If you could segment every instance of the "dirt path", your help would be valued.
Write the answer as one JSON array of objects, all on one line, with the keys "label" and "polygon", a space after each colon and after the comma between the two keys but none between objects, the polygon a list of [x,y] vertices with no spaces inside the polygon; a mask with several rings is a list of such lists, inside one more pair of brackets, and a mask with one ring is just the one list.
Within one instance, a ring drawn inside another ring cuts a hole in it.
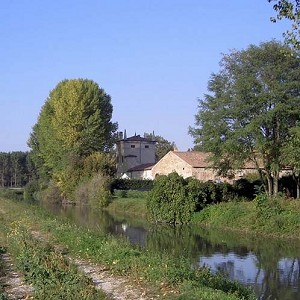
[{"label": "dirt path", "polygon": [[159,299],[158,295],[154,296],[147,296],[147,290],[136,284],[133,286],[126,278],[118,276],[113,276],[109,271],[109,270],[81,259],[70,260],[77,265],[78,269],[91,278],[94,283],[96,289],[100,289],[110,296],[114,299],[119,300],[146,300]]},{"label": "dirt path", "polygon": [[[54,245],[53,247],[55,251],[62,253],[68,260],[76,265],[78,269],[93,281],[95,288],[101,290],[113,299],[118,300],[153,300],[161,298],[159,295],[150,295],[149,291],[145,288],[141,286],[138,282],[134,283],[134,284],[125,277],[117,276],[113,275],[109,270],[109,269],[86,260],[71,257],[67,253],[67,249],[60,245]],[[36,231],[32,231],[32,236],[41,242],[48,242],[49,238],[44,234],[40,232]]]},{"label": "dirt path", "polygon": [[1,278],[0,279],[1,281],[5,283],[5,287],[4,290],[6,294],[7,294],[9,299],[14,300],[29,299],[33,299],[32,295],[33,291],[33,287],[32,286],[25,283],[25,281],[24,276],[17,272],[16,271],[11,259],[8,253],[5,253],[0,255],[0,259],[4,261],[3,262],[5,267],[4,272],[5,272],[5,276]]}]

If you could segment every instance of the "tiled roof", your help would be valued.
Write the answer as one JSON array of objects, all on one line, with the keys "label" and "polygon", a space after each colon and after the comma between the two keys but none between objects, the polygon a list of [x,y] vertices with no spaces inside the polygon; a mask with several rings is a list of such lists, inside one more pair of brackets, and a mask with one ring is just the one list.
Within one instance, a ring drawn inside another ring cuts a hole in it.
[{"label": "tiled roof", "polygon": [[202,168],[207,168],[211,166],[211,164],[208,160],[209,156],[209,153],[194,151],[181,152],[179,151],[172,151],[173,153],[190,165],[195,168],[199,168],[204,167]]},{"label": "tiled roof", "polygon": [[[208,168],[212,166],[212,162],[209,161],[209,159],[210,153],[204,152],[193,151],[183,152],[172,151],[173,153],[190,165],[195,168]],[[249,160],[245,162],[243,168],[246,169],[255,169],[256,167],[254,162]],[[260,168],[262,168],[262,166],[261,162],[259,162]]]},{"label": "tiled roof", "polygon": [[153,169],[151,168],[156,164],[154,163],[149,163],[145,164],[142,164],[134,167],[127,170],[127,172],[137,171],[141,171]]}]

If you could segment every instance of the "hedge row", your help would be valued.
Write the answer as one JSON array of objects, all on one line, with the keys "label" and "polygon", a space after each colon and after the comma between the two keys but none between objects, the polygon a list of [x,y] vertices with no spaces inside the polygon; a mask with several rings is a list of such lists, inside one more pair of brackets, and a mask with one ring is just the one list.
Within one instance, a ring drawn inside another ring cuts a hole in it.
[{"label": "hedge row", "polygon": [[254,186],[259,182],[250,182],[246,180],[239,180],[233,185],[226,183],[216,183],[212,181],[202,182],[194,178],[189,178],[185,179],[181,176],[174,172],[166,176],[159,176],[154,182],[153,188],[149,195],[147,202],[147,208],[150,219],[155,222],[178,223],[188,223],[191,219],[193,213],[201,210],[207,205],[230,201],[236,199],[244,198],[253,199],[257,188]]},{"label": "hedge row", "polygon": [[115,179],[112,181],[111,188],[113,190],[135,190],[148,191],[152,189],[153,187],[153,180],[132,179]]}]

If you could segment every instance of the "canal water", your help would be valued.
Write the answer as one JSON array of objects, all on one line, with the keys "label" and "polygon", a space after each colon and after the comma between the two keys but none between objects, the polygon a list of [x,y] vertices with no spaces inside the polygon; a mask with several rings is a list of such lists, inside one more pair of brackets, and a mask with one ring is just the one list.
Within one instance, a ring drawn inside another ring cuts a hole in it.
[{"label": "canal water", "polygon": [[95,229],[107,233],[125,236],[131,243],[136,244],[154,251],[165,251],[177,257],[187,257],[193,265],[207,266],[214,272],[220,272],[254,289],[258,299],[281,300],[300,300],[300,241],[280,240],[222,231],[211,230],[190,226],[179,226],[175,227],[149,224],[145,220],[116,215],[111,215],[104,211],[91,210],[87,207],[63,206],[52,207],[52,211],[80,225]]}]

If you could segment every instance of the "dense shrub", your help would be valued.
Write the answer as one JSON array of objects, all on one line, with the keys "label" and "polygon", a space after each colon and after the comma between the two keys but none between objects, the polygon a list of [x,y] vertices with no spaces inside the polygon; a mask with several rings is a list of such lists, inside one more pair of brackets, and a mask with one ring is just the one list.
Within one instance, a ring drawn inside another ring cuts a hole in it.
[{"label": "dense shrub", "polygon": [[79,184],[75,192],[75,199],[76,203],[81,204],[86,204],[94,207],[98,207],[102,208],[107,206],[112,200],[112,195],[110,191],[110,177],[102,175],[103,174],[98,173],[91,178],[86,181]]},{"label": "dense shrub", "polygon": [[116,190],[115,192],[114,190],[114,195],[119,198],[129,198],[144,199],[148,197],[149,191],[130,190]]},{"label": "dense shrub", "polygon": [[187,183],[188,182],[176,173],[172,173],[167,176],[160,176],[155,180],[153,189],[149,194],[147,201],[147,208],[149,215],[152,220],[156,222],[179,223],[186,223],[190,221],[193,213],[195,209],[195,203],[192,197],[189,197]]},{"label": "dense shrub", "polygon": [[39,189],[39,185],[37,180],[33,180],[35,181],[30,181],[25,187],[23,197],[24,195],[24,200],[28,202],[35,201],[37,200],[37,194]]},{"label": "dense shrub", "polygon": [[187,189],[188,187],[188,192],[189,196],[195,203],[195,211],[200,211],[206,206],[210,204],[215,204],[224,201],[230,201],[236,197],[235,192],[231,184],[225,183],[215,183],[211,181],[202,182],[194,178],[188,178],[187,180],[188,184]]},{"label": "dense shrub", "polygon": [[112,181],[111,188],[113,190],[138,190],[147,191],[151,190],[153,186],[153,182],[152,180],[134,179],[121,179],[117,178]]},{"label": "dense shrub", "polygon": [[39,198],[41,202],[48,203],[61,203],[64,199],[64,198],[58,186],[52,181],[51,181],[46,189],[43,190],[38,193],[38,200]]},{"label": "dense shrub", "polygon": [[280,194],[279,196],[270,198],[266,193],[262,193],[257,195],[254,201],[256,210],[257,216],[258,219],[262,219],[264,221],[273,217],[279,215],[283,212],[283,208],[281,206],[280,201],[282,200]]},{"label": "dense shrub", "polygon": [[156,222],[179,223],[184,223],[189,222],[193,212],[196,212],[201,210],[208,205],[231,201],[239,197],[254,199],[255,187],[256,182],[250,182],[245,179],[237,181],[234,185],[227,183],[216,183],[212,181],[202,182],[194,178],[189,178],[185,179],[176,173],[172,173],[167,176],[160,176],[154,180],[154,186],[148,197],[147,204],[147,208],[150,218]]},{"label": "dense shrub", "polygon": [[233,188],[237,196],[240,197],[246,198],[251,200],[255,198],[255,193],[256,195],[257,190],[259,190],[262,185],[261,181],[257,179],[255,180],[251,180],[251,178],[242,178],[238,180],[233,184]]},{"label": "dense shrub", "polygon": [[288,176],[283,176],[283,177],[279,179],[279,190],[283,192],[288,198],[292,197],[296,198],[297,194],[297,187],[295,179],[292,175]]}]

